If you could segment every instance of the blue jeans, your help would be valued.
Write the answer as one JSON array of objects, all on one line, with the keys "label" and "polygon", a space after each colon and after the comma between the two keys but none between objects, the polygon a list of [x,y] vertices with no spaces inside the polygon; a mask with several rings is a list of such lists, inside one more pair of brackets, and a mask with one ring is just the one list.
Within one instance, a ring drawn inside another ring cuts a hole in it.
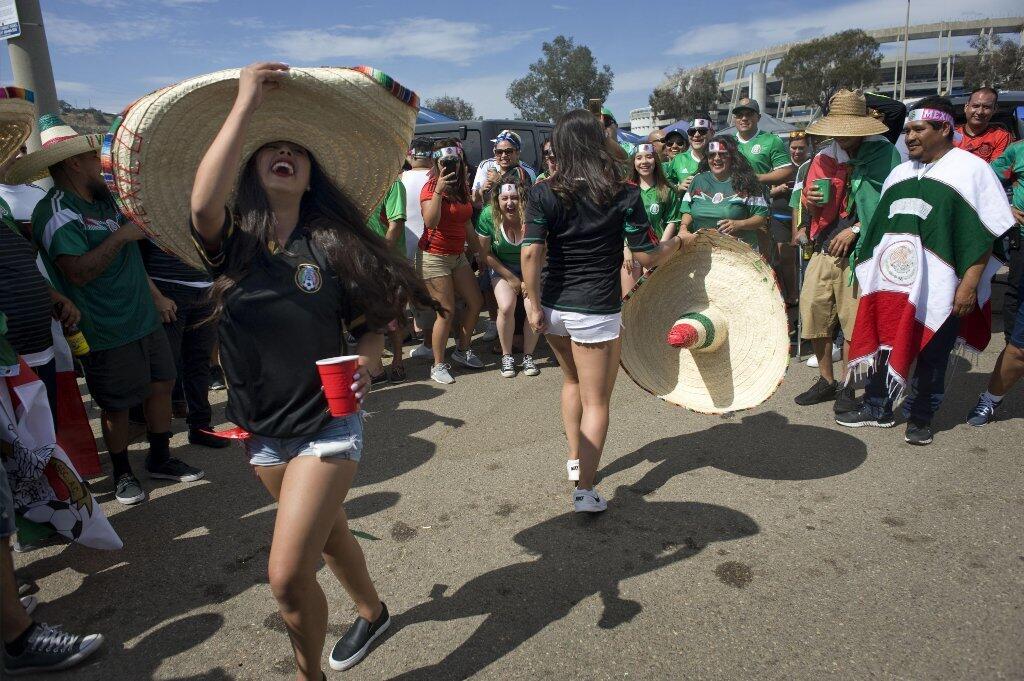
[{"label": "blue jeans", "polygon": [[247,442],[247,447],[251,466],[271,466],[285,464],[298,456],[316,456],[322,458],[334,457],[352,460],[358,463],[361,458],[363,443],[363,417],[362,412],[343,417],[336,417],[318,433],[311,436],[288,438],[275,438],[253,434]]},{"label": "blue jeans", "polygon": [[[904,416],[917,422],[929,423],[944,398],[945,378],[949,357],[955,343],[959,326],[959,317],[951,316],[939,329],[919,354],[910,385],[911,390],[903,405]],[[875,418],[887,418],[893,415],[893,399],[889,396],[886,384],[887,373],[883,368],[872,374],[865,388],[865,403]]]}]

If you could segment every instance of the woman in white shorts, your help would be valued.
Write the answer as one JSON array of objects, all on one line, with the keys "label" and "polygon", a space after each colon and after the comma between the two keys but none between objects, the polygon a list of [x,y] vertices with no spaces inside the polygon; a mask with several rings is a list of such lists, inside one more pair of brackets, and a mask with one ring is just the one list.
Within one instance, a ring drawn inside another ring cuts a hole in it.
[{"label": "woman in white shorts", "polygon": [[576,512],[601,512],[608,503],[593,489],[609,422],[609,404],[619,363],[622,290],[618,273],[623,263],[623,238],[641,266],[655,267],[696,237],[684,233],[657,244],[647,238],[651,227],[638,187],[627,182],[598,119],[585,110],[575,110],[558,118],[551,139],[559,166],[557,175],[531,188],[526,214],[526,234],[521,258],[526,295],[531,301],[540,300],[542,307],[533,306],[527,311],[533,329],[545,334],[565,375],[560,406],[569,448],[568,477],[578,483],[572,499]]}]

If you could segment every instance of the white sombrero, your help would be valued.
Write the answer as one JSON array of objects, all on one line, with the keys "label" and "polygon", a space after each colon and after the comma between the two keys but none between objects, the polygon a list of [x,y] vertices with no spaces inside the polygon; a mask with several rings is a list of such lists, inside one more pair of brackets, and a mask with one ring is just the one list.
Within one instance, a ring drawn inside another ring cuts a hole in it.
[{"label": "white sombrero", "polygon": [[79,133],[65,123],[58,114],[50,113],[39,116],[38,125],[42,147],[14,161],[3,180],[4,183],[13,185],[30,183],[48,176],[50,167],[64,160],[90,151],[99,152],[103,135],[98,133],[86,134]]},{"label": "white sombrero", "polygon": [[[243,166],[253,152],[269,142],[284,140],[299,144],[310,151],[320,166],[366,216],[379,204],[405,159],[413,135],[418,106],[418,96],[378,70],[364,66],[351,67],[294,68],[279,88],[266,91],[261,106],[251,118],[242,155]],[[102,159],[104,176],[126,217],[140,225],[160,246],[196,267],[201,266],[188,229],[189,198],[198,165],[222,125],[236,98],[239,68],[196,77],[147,95],[126,109],[114,123],[104,141]]]},{"label": "white sombrero", "polygon": [[2,87],[0,91],[0,163],[4,163],[14,156],[30,135],[35,121],[34,92],[16,87]]},{"label": "white sombrero", "polygon": [[623,303],[621,364],[626,372],[640,387],[666,401],[697,412],[718,414],[752,408],[769,398],[781,383],[789,362],[789,340],[786,310],[772,268],[743,241],[712,231],[701,230],[695,242],[639,281]]}]

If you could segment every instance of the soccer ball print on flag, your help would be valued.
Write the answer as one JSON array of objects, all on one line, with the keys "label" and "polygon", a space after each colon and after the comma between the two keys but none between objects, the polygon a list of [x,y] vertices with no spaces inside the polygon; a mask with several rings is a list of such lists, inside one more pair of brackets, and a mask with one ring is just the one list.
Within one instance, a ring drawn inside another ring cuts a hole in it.
[{"label": "soccer ball print on flag", "polygon": [[123,544],[65,452],[57,443],[45,386],[22,359],[17,375],[4,377],[0,386],[0,447],[3,453],[3,464],[13,493],[16,512],[30,521],[51,526],[62,535],[89,547],[103,549],[121,549]]}]

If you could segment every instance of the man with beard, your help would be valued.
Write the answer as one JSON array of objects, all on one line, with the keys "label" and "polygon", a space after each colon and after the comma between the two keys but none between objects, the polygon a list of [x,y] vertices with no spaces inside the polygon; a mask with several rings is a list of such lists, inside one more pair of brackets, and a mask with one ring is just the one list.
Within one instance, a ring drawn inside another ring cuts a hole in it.
[{"label": "man with beard", "polygon": [[140,228],[121,216],[102,177],[98,153],[102,135],[80,135],[53,113],[38,119],[43,148],[14,161],[4,181],[9,184],[22,184],[50,175],[54,185],[32,214],[33,239],[37,242],[53,282],[81,311],[80,327],[91,349],[82,360],[91,397],[101,409],[102,434],[111,456],[116,499],[125,505],[142,502],[146,495],[128,463],[129,426],[128,409],[140,403],[144,404],[150,449],[145,464],[150,477],[186,482],[201,479],[203,472],[169,456],[171,393],[176,376],[175,362],[154,301],[163,298],[146,274],[137,241],[147,238]]}]

